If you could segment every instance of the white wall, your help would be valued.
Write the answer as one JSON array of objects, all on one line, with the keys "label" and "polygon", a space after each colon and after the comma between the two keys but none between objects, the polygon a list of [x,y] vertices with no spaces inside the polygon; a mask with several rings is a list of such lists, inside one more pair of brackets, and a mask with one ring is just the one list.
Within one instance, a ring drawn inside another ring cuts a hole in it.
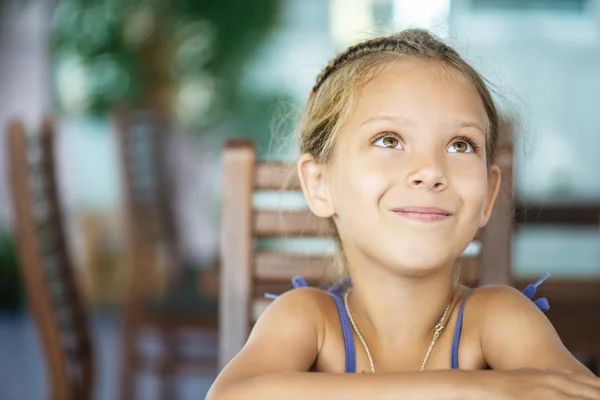
[{"label": "white wall", "polygon": [[5,132],[6,125],[10,118],[16,115],[24,119],[26,123],[32,127],[39,123],[41,116],[51,109],[51,97],[50,70],[48,46],[51,5],[51,0],[35,0],[21,1],[7,1],[0,18],[0,140],[0,227],[8,224],[10,219],[10,206],[7,182]]}]

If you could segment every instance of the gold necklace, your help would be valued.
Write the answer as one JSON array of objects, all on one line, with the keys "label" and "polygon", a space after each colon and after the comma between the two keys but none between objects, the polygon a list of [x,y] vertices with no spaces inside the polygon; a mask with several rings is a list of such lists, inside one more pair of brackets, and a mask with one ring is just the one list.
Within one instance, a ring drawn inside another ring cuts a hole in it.
[{"label": "gold necklace", "polygon": [[[366,343],[355,322],[349,308],[348,303],[348,296],[351,290],[350,288],[343,296],[346,312],[348,316],[352,326],[360,341],[367,355],[372,373],[375,373],[375,367],[373,359],[369,348]],[[436,342],[445,326],[444,323],[452,301],[452,299],[447,306],[442,316],[436,326],[432,341],[424,358],[420,371],[426,370],[425,369],[428,361],[433,348]]]}]

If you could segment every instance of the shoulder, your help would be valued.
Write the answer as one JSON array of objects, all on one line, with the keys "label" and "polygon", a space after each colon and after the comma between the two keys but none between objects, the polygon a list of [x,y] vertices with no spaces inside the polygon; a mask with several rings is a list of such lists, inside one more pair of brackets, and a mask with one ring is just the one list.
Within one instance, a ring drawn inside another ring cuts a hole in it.
[{"label": "shoulder", "polygon": [[296,329],[300,328],[304,331],[314,328],[315,333],[318,337],[319,343],[321,343],[324,335],[326,323],[332,311],[335,311],[335,305],[328,293],[317,288],[309,287],[303,287],[290,290],[284,293],[271,302],[261,314],[257,321],[254,330],[262,331],[265,325],[275,325],[281,327],[284,325],[292,329]]},{"label": "shoulder", "polygon": [[473,290],[470,297],[472,314],[478,331],[481,347],[486,363],[494,369],[508,369],[531,368],[580,370],[581,366],[572,356],[563,345],[554,328],[548,319],[533,301],[516,289],[508,286],[487,286]]},{"label": "shoulder", "polygon": [[545,326],[549,326],[549,322],[533,301],[516,289],[512,287],[503,285],[492,285],[475,289],[471,292],[469,300],[470,304],[471,312],[474,316],[479,330],[480,336],[484,342],[487,337],[494,336],[493,332],[502,333],[506,331],[510,331],[517,327],[522,328],[533,324]]},{"label": "shoulder", "polygon": [[273,310],[289,312],[293,314],[302,314],[319,315],[322,313],[327,313],[330,309],[332,305],[331,295],[320,289],[312,287],[302,287],[289,290],[276,298],[267,308],[266,311],[273,312]]},{"label": "shoulder", "polygon": [[471,290],[469,302],[472,302],[472,307],[476,312],[479,311],[483,314],[493,314],[518,311],[523,309],[532,310],[538,310],[534,303],[521,292],[512,287],[503,285],[491,285]]}]

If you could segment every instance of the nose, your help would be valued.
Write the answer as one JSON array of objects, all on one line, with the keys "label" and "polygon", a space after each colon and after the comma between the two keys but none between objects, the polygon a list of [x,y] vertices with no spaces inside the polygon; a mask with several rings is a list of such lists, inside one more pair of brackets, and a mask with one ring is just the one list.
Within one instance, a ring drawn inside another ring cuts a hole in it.
[{"label": "nose", "polygon": [[447,179],[440,161],[435,159],[434,157],[426,157],[428,158],[419,157],[419,159],[414,161],[414,169],[407,175],[408,185],[415,188],[421,188],[436,191],[443,191],[448,185]]}]

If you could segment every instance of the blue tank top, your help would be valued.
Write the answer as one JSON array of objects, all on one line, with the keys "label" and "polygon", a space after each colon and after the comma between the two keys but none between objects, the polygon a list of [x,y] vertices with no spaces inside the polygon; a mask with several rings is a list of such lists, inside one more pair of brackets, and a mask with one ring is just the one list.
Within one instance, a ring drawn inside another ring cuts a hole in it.
[{"label": "blue tank top", "polygon": [[[334,300],[336,304],[340,320],[344,342],[346,359],[345,368],[346,373],[356,373],[356,349],[352,329],[342,298],[344,294],[348,289],[350,285],[349,278],[335,284],[326,291]],[[459,369],[458,354],[463,321],[464,308],[468,295],[462,300],[458,314],[457,321],[453,338],[451,353],[451,369]],[[536,291],[538,286],[551,276],[547,273],[536,282],[527,286],[522,293],[531,300]],[[546,312],[550,307],[546,298],[540,298],[534,301],[534,302],[541,311]],[[293,288],[305,287],[309,286],[304,278],[297,276],[292,279]],[[267,293],[266,298],[275,298],[278,297]]]}]

